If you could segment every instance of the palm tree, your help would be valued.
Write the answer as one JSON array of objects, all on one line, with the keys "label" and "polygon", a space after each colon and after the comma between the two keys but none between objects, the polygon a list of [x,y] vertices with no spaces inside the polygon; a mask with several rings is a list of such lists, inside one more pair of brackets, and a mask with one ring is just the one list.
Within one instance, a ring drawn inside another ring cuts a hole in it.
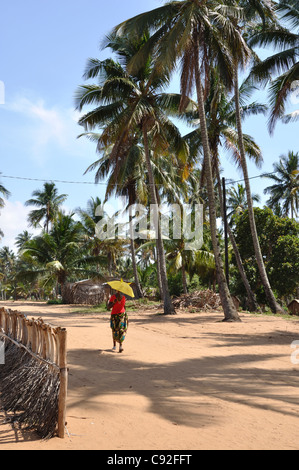
[{"label": "palm tree", "polygon": [[287,29],[276,23],[272,28],[263,29],[253,34],[249,41],[250,46],[266,47],[271,46],[278,50],[277,53],[269,57],[254,67],[252,74],[257,79],[268,82],[271,78],[273,74],[280,75],[270,83],[270,101],[271,109],[269,121],[269,129],[272,134],[274,130],[277,119],[282,118],[285,123],[299,119],[299,110],[295,111],[285,117],[285,109],[288,97],[294,92],[298,91],[299,69],[298,53],[299,35],[299,13],[298,0],[280,0],[275,9],[280,17],[281,22],[285,24],[290,24],[292,30]]},{"label": "palm tree", "polygon": [[16,240],[15,244],[17,247],[19,251],[21,251],[26,243],[32,239],[33,235],[31,234],[26,230],[25,230],[16,237]]},{"label": "palm tree", "polygon": [[[1,183],[0,186],[0,194],[2,195],[6,198],[8,198],[11,194]],[[4,199],[0,197],[0,208],[3,208],[5,205]],[[0,174],[1,176],[1,172]]]},{"label": "palm tree", "polygon": [[[243,213],[248,208],[248,204],[246,194],[245,188],[242,184],[238,184],[237,187],[231,187],[227,192],[228,199],[227,197],[227,207],[229,212],[228,217],[232,223],[235,217]],[[257,194],[253,194],[251,197],[253,202],[260,202],[260,196]]]},{"label": "palm tree", "polygon": [[98,148],[99,152],[111,145],[110,159],[115,162],[114,177],[116,181],[123,161],[127,157],[128,150],[137,139],[142,138],[149,185],[150,201],[156,211],[155,218],[155,223],[157,242],[157,248],[160,265],[164,304],[164,314],[170,314],[175,313],[170,297],[167,277],[165,255],[161,233],[161,227],[158,212],[158,205],[156,188],[152,166],[152,158],[158,154],[166,154],[170,145],[174,145],[178,156],[183,155],[186,159],[187,148],[176,126],[166,117],[165,110],[172,110],[176,97],[163,93],[163,89],[169,82],[169,76],[154,73],[151,59],[134,76],[126,71],[126,65],[142,44],[147,44],[149,36],[144,33],[141,41],[134,42],[127,37],[120,37],[116,35],[110,35],[107,45],[118,53],[121,63],[109,59],[101,62],[93,59],[89,61],[85,75],[86,79],[100,76],[100,85],[82,86],[77,93],[77,107],[81,110],[86,104],[98,103],[98,107],[81,118],[80,123],[88,131],[98,126],[104,129],[98,140]]},{"label": "palm tree", "polygon": [[[123,158],[123,164],[117,172],[113,160],[111,161],[109,149],[104,153],[104,156],[90,166],[87,171],[97,169],[96,178],[96,182],[108,178],[105,198],[105,202],[114,195],[124,197],[128,204],[126,210],[129,212],[135,203],[146,205],[148,201],[148,194],[145,176],[146,171],[144,157],[144,152],[142,146],[137,144],[132,145],[128,148],[126,158]],[[136,287],[136,292],[138,299],[143,297],[142,289],[140,283],[136,260],[135,241],[132,234],[133,218],[130,212],[129,217],[130,239],[131,256],[133,271]],[[117,179],[115,178],[117,173]]]},{"label": "palm tree", "polygon": [[264,194],[270,194],[270,198],[267,202],[267,204],[271,209],[275,209],[277,205],[282,204],[282,214],[287,217],[290,213],[292,219],[298,216],[299,202],[299,153],[289,152],[288,155],[282,155],[280,158],[280,162],[273,165],[275,174],[266,175],[264,176],[271,179],[276,183],[264,189]]},{"label": "palm tree", "polygon": [[[155,48],[156,70],[168,76],[180,59],[181,65],[181,92],[183,96],[181,103],[181,110],[185,108],[187,96],[191,96],[192,90],[195,86],[197,96],[197,100],[206,172],[212,240],[215,257],[219,289],[226,320],[233,321],[240,320],[232,301],[226,281],[218,240],[214,189],[209,140],[205,112],[203,82],[208,83],[210,64],[217,62],[222,75],[227,83],[232,81],[233,66],[229,50],[232,44],[240,50],[246,51],[243,39],[228,17],[228,13],[238,15],[240,10],[226,5],[219,1],[207,1],[202,3],[195,0],[186,0],[167,3],[161,7],[126,21],[116,28],[117,34],[129,34],[133,37],[142,36],[145,30],[153,31],[152,36],[148,43],[135,57],[131,64],[131,70],[138,70],[140,63],[146,63],[150,48]],[[226,44],[229,39],[230,45]]]},{"label": "palm tree", "polygon": [[[236,128],[236,115],[234,102],[234,98],[228,98],[224,85],[221,81],[216,69],[211,69],[211,80],[209,86],[210,91],[206,101],[206,114],[212,158],[213,171],[215,175],[217,183],[218,194],[220,205],[220,212],[224,221],[224,212],[222,189],[222,184],[220,174],[219,148],[222,146],[232,155],[237,166],[241,168],[240,159],[240,153],[238,147],[238,136]],[[234,236],[230,226],[228,226],[228,233],[234,252],[239,271],[248,295],[248,301],[250,310],[255,311],[259,310],[255,296],[250,286]],[[242,117],[266,112],[266,107],[259,103],[255,103],[246,104],[255,87],[245,82],[240,86],[240,95],[242,107]],[[261,150],[250,135],[244,135],[245,142],[246,154],[255,161],[256,165],[260,166],[262,159]],[[185,136],[189,144],[192,151],[197,153],[202,148],[201,133],[198,129]],[[204,182],[204,166],[198,181]],[[191,116],[188,117],[196,120],[199,116]],[[200,187],[196,191],[198,194]],[[194,180],[193,176],[190,181]],[[247,202],[243,204],[247,206]]]},{"label": "palm tree", "polygon": [[[236,119],[236,123],[238,134],[238,143],[240,155],[240,160],[243,173],[248,205],[248,212],[253,243],[260,276],[270,308],[275,313],[282,312],[282,309],[277,302],[271,287],[265,266],[262,254],[255,221],[251,191],[251,187],[248,170],[244,140],[241,115],[241,109],[239,87],[239,65],[244,66],[244,60],[243,51],[236,46],[231,49],[234,59],[234,88]],[[245,7],[247,17],[238,24],[237,20],[233,19],[238,28],[245,33],[249,20],[254,21],[258,18],[262,18],[265,27],[267,20],[272,21],[274,16],[272,3],[263,1],[260,5],[254,0],[240,0],[240,4]],[[251,50],[247,58],[254,55]]]},{"label": "palm tree", "polygon": [[8,287],[9,282],[12,275],[14,271],[16,263],[16,257],[15,253],[8,247],[6,246],[0,250],[0,263],[1,283],[2,299],[6,301],[6,294]]},{"label": "palm tree", "polygon": [[63,295],[65,283],[73,276],[84,278],[87,274],[97,276],[99,273],[94,269],[90,269],[90,265],[93,265],[99,262],[103,263],[103,257],[99,257],[91,256],[86,252],[82,235],[82,225],[74,220],[71,215],[66,215],[59,213],[49,233],[45,232],[29,241],[23,247],[23,259],[33,263],[36,269],[27,269],[20,273],[22,280],[29,276],[33,279],[44,278],[44,284],[54,280],[57,282]]},{"label": "palm tree", "polygon": [[36,228],[44,219],[44,229],[48,234],[49,230],[49,224],[54,222],[59,212],[61,205],[65,202],[67,198],[66,194],[59,195],[55,183],[44,183],[44,190],[37,190],[32,193],[33,198],[26,201],[25,206],[34,206],[39,208],[30,212],[28,218],[30,225]]},{"label": "palm tree", "polygon": [[[84,245],[88,252],[93,256],[100,259],[100,256],[106,256],[107,261],[108,276],[116,275],[116,260],[123,254],[125,241],[118,239],[108,239],[102,240],[97,237],[97,224],[104,218],[109,218],[108,214],[104,211],[104,205],[100,199],[98,197],[92,198],[88,201],[86,209],[78,208],[76,211],[80,218],[82,226]],[[97,265],[97,271],[100,272],[100,262]],[[101,211],[102,215],[96,215],[100,213]],[[112,218],[117,214],[113,214]]]}]

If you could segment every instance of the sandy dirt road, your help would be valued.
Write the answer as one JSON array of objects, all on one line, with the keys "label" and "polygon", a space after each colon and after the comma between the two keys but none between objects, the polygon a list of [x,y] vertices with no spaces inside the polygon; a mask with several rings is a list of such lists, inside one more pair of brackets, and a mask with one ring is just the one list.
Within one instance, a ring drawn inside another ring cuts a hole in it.
[{"label": "sandy dirt road", "polygon": [[299,364],[291,362],[292,342],[299,341],[299,320],[241,314],[242,324],[222,323],[222,313],[187,313],[180,310],[176,316],[162,317],[156,310],[129,312],[130,324],[123,354],[112,352],[109,313],[82,314],[67,306],[51,306],[40,303],[5,302],[0,305],[24,312],[30,317],[40,317],[54,325],[66,327],[68,332],[69,389],[67,407],[67,437],[63,440],[57,438],[42,442],[33,433],[21,432],[2,422],[4,417],[0,412],[0,450],[142,450],[249,449],[298,449],[299,407]]}]

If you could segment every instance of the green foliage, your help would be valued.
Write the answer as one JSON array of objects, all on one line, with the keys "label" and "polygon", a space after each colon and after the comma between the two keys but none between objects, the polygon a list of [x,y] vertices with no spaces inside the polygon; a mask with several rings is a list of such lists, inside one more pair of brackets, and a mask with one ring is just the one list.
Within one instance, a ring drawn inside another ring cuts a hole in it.
[{"label": "green foliage", "polygon": [[294,294],[299,283],[299,241],[298,237],[287,235],[279,237],[273,251],[273,255],[268,267],[269,269],[271,281],[274,288],[280,296],[290,295]]},{"label": "green foliage", "polygon": [[[299,224],[294,220],[287,218],[281,218],[275,215],[270,208],[264,207],[263,209],[255,208],[254,211],[259,239],[264,260],[270,283],[277,294],[281,297],[294,294],[299,282]],[[260,302],[265,302],[264,292],[257,269],[252,239],[248,236],[250,229],[248,211],[246,211],[236,218],[235,236],[249,281],[253,288]],[[241,285],[236,279],[234,282],[236,293],[242,294],[243,290]]]}]

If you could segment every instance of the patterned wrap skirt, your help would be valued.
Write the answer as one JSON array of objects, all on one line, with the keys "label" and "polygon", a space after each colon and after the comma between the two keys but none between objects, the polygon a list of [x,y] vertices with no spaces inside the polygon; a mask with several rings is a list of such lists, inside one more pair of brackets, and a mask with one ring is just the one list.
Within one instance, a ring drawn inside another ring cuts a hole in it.
[{"label": "patterned wrap skirt", "polygon": [[123,313],[111,315],[111,327],[113,334],[113,339],[118,343],[122,344],[125,339],[128,327],[128,317],[126,312]]}]

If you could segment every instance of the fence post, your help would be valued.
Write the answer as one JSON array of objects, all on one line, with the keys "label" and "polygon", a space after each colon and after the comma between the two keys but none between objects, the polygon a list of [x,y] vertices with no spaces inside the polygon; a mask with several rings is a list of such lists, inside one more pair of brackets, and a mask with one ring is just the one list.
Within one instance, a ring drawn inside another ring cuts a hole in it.
[{"label": "fence post", "polygon": [[58,437],[63,439],[65,436],[66,412],[66,406],[67,392],[68,380],[67,357],[67,333],[66,329],[60,328],[58,334],[59,356],[60,378],[60,386],[58,408]]}]

